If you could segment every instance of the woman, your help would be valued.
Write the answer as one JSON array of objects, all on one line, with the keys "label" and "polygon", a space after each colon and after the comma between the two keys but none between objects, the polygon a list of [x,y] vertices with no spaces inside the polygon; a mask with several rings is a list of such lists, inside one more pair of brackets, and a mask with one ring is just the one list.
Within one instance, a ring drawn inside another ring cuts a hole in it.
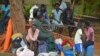
[{"label": "woman", "polygon": [[35,52],[35,56],[36,56],[38,52],[37,51],[37,41],[40,30],[34,27],[33,28],[33,24],[31,20],[29,23],[30,24],[29,27],[28,32],[26,38],[27,41],[29,45],[28,44],[29,48],[30,49]]},{"label": "woman", "polygon": [[89,21],[85,22],[86,27],[85,28],[86,41],[85,48],[86,48],[91,45],[94,45],[94,30],[92,26],[90,21]]}]

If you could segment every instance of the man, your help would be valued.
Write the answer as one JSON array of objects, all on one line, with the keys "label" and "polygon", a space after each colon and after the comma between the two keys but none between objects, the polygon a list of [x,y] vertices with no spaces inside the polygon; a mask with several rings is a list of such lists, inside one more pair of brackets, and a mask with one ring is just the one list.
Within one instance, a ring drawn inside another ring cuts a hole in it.
[{"label": "man", "polygon": [[55,8],[56,9],[52,10],[53,19],[52,24],[54,24],[55,28],[56,26],[59,31],[59,33],[62,33],[62,27],[60,26],[63,26],[61,15],[62,15],[62,10],[60,10],[59,5],[59,3],[57,3],[55,4]]},{"label": "man", "polygon": [[61,16],[62,12],[59,8],[59,3],[57,3],[55,4],[55,8],[56,9],[52,10],[53,18],[53,22],[51,22],[57,26],[62,25],[64,25],[62,23]]}]

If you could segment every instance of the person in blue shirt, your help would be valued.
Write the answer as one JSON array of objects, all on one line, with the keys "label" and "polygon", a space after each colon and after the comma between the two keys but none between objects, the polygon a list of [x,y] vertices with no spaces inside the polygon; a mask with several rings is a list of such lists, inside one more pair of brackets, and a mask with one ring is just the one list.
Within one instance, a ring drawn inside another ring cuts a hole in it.
[{"label": "person in blue shirt", "polygon": [[7,22],[8,22],[10,15],[10,7],[9,0],[5,0],[7,1],[4,1],[1,7],[0,12],[1,14],[2,12],[3,16],[1,20],[0,21],[0,34],[2,34],[3,33]]}]

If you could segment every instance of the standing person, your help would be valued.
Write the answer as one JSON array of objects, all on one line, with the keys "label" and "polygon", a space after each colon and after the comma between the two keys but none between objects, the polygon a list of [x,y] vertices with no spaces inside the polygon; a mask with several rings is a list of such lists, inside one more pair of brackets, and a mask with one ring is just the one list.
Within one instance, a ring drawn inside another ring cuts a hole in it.
[{"label": "standing person", "polygon": [[66,8],[63,14],[63,23],[66,25],[68,25],[68,32],[70,37],[72,37],[72,34],[74,29],[73,25],[74,27],[73,15],[73,13],[70,7],[69,5],[67,9]]},{"label": "standing person", "polygon": [[58,0],[58,1],[60,4],[59,9],[60,7],[60,10],[64,11],[67,7],[66,3],[62,0]]},{"label": "standing person", "polygon": [[6,26],[7,21],[8,22],[10,15],[10,7],[9,0],[7,0],[3,2],[0,12],[1,13],[3,14],[3,17],[0,21],[0,34],[2,34]]},{"label": "standing person", "polygon": [[75,55],[79,56],[83,56],[83,49],[82,51],[83,48],[82,41],[81,37],[82,39],[82,33],[83,35],[82,31],[82,27],[81,29],[82,25],[81,22],[79,25],[78,23],[77,29],[74,40],[75,42],[75,50],[77,54]]},{"label": "standing person", "polygon": [[86,41],[85,48],[86,48],[91,45],[94,45],[94,30],[90,21],[88,21],[86,22],[85,23],[86,26],[85,29]]}]

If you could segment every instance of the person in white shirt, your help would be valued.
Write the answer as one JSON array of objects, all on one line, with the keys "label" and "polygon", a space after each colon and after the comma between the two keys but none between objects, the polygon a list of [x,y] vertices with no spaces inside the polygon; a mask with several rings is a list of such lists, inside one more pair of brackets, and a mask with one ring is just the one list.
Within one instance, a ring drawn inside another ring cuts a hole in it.
[{"label": "person in white shirt", "polygon": [[82,33],[83,35],[82,31],[82,27],[81,29],[82,25],[80,22],[77,27],[77,29],[74,40],[75,44],[75,51],[78,53],[75,55],[79,56],[83,56],[83,51],[82,48],[83,50],[82,38]]},{"label": "person in white shirt", "polygon": [[63,25],[61,18],[62,11],[59,9],[59,3],[56,3],[55,5],[55,9],[53,11],[52,9],[53,19],[52,23],[57,26],[59,26]]},{"label": "person in white shirt", "polygon": [[67,7],[66,3],[62,0],[58,0],[58,1],[60,4],[59,8],[63,11],[67,8]]}]

